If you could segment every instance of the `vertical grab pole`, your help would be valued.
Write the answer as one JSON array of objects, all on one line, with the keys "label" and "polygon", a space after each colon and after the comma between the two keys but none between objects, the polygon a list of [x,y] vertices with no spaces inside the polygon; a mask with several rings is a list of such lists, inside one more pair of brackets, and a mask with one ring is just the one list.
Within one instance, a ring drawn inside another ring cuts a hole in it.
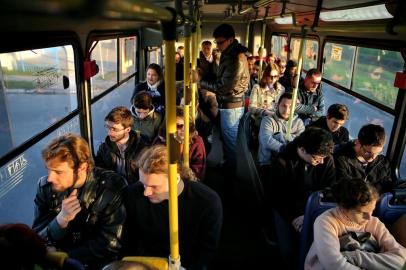
[{"label": "vertical grab pole", "polygon": [[[191,55],[192,59],[191,60],[192,69],[194,72],[197,68],[197,45],[198,47],[197,40],[197,25],[195,25],[192,29],[192,34]],[[197,90],[197,84],[195,81],[193,84],[192,82],[191,101],[191,109],[192,111],[191,116],[193,123],[195,122],[195,116],[196,102],[195,98]]]},{"label": "vertical grab pole", "polygon": [[185,39],[184,46],[185,50],[184,51],[184,135],[183,158],[183,166],[189,168],[189,144],[190,132],[189,128],[190,116],[191,93],[190,82],[190,56],[191,52],[190,48],[191,44],[191,39],[190,22],[186,22],[184,26],[184,41]]},{"label": "vertical grab pole", "polygon": [[173,19],[168,22],[162,22],[161,24],[165,48],[165,91],[166,127],[167,127],[166,134],[168,167],[169,189],[169,221],[170,243],[170,248],[169,265],[170,269],[179,269],[180,265],[178,225],[178,205],[177,182],[177,178],[178,146],[175,139],[176,129],[176,93],[175,70],[175,51],[176,29],[176,11],[171,8],[166,8],[173,13]]},{"label": "vertical grab pole", "polygon": [[267,6],[265,12],[264,18],[262,21],[261,41],[261,49],[259,54],[260,58],[259,70],[258,75],[258,81],[259,83],[262,78],[263,69],[262,71],[263,62],[263,56],[265,43],[266,27],[266,22],[265,20],[268,15],[269,7],[270,6]]},{"label": "vertical grab pole", "polygon": [[297,95],[298,89],[301,73],[303,61],[303,57],[304,45],[305,41],[304,39],[306,35],[306,31],[304,27],[305,26],[302,26],[301,33],[300,47],[299,54],[298,65],[294,79],[294,87],[292,95],[292,105],[290,111],[287,128],[287,131],[285,137],[286,140],[291,141],[291,136],[292,120],[294,116],[296,104],[297,102]]}]

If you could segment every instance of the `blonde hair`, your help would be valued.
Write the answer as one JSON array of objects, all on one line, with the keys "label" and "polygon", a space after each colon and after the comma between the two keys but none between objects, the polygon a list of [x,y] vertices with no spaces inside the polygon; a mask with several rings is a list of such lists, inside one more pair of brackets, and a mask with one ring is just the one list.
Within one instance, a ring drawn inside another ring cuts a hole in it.
[{"label": "blonde hair", "polygon": [[48,144],[46,148],[42,150],[42,156],[43,160],[47,163],[51,160],[55,160],[56,159],[61,162],[68,162],[69,166],[75,170],[77,170],[82,163],[88,163],[88,169],[93,169],[94,163],[88,143],[83,138],[78,135],[72,133],[68,133],[54,139]]}]

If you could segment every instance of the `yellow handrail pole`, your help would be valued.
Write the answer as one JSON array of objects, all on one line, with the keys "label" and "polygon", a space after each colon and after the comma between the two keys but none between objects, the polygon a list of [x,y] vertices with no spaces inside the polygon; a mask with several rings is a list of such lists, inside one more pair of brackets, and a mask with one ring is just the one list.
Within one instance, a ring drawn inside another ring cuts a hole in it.
[{"label": "yellow handrail pole", "polygon": [[166,134],[168,167],[169,189],[169,218],[170,240],[170,255],[169,266],[173,268],[179,268],[180,264],[179,244],[178,210],[177,172],[178,150],[175,138],[176,130],[176,93],[175,70],[175,51],[176,29],[176,13],[173,9],[167,8],[174,14],[174,18],[171,22],[161,23],[165,48],[165,91],[166,127]]},{"label": "yellow handrail pole", "polygon": [[298,61],[298,65],[294,79],[294,86],[292,96],[292,104],[290,109],[289,120],[288,118],[287,132],[285,138],[290,141],[291,139],[291,134],[292,122],[295,112],[296,105],[297,101],[297,95],[299,84],[301,73],[303,61],[303,55],[305,39],[306,31],[304,27],[302,27],[302,33],[300,43],[299,57]]},{"label": "yellow handrail pole", "polygon": [[[197,53],[198,49],[197,38],[197,32],[195,28],[194,31],[192,29],[192,35],[191,54],[191,62],[192,70],[195,71],[197,70]],[[191,101],[191,111],[192,109],[191,117],[194,124],[195,121],[196,100],[195,98],[197,91],[197,84],[195,81],[193,84],[192,82]]]},{"label": "yellow handrail pole", "polygon": [[190,48],[191,44],[190,31],[190,25],[185,24],[184,29],[185,29],[184,46],[185,50],[184,51],[184,135],[183,158],[183,166],[189,168],[189,147],[190,129],[189,131],[190,113],[191,92],[190,85],[190,56],[191,52]]},{"label": "yellow handrail pole", "polygon": [[[261,42],[260,58],[259,68],[258,77],[258,83],[261,80],[263,71],[262,69],[263,63],[263,57],[265,42],[266,26],[266,20],[262,20],[262,25],[261,38]],[[264,18],[267,17],[269,8],[268,6],[266,9]]]}]

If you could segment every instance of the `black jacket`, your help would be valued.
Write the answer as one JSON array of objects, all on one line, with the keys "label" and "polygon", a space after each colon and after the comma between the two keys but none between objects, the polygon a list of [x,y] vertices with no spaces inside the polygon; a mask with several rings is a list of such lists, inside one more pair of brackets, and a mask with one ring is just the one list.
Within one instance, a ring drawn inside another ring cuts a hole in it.
[{"label": "black jacket", "polygon": [[335,173],[334,162],[332,156],[325,157],[323,164],[313,166],[301,159],[297,153],[297,146],[295,140],[287,145],[286,150],[280,153],[271,165],[268,176],[263,180],[266,199],[279,213],[289,224],[298,216],[304,215],[305,208],[308,197],[311,193],[331,186],[335,180]]},{"label": "black jacket", "polygon": [[345,127],[341,126],[337,131],[332,133],[329,129],[327,125],[327,121],[326,116],[322,116],[317,120],[308,125],[307,127],[318,127],[323,129],[327,131],[332,134],[333,140],[335,145],[339,145],[345,143],[349,141],[349,133],[347,129]]},{"label": "black jacket", "polygon": [[137,85],[134,90],[133,94],[131,98],[131,104],[133,104],[133,101],[137,93],[141,91],[146,91],[151,94],[152,100],[153,105],[155,109],[155,111],[163,115],[165,110],[165,83],[161,82],[159,86],[157,88],[158,93],[159,91],[159,95],[153,94],[154,93],[149,87],[147,83],[148,82],[142,82]]},{"label": "black jacket", "polygon": [[[126,174],[122,176],[124,176],[130,184],[139,180],[139,175],[135,163],[137,156],[146,145],[143,139],[136,134],[133,130],[131,130],[129,139],[127,147],[125,151],[125,166]],[[100,145],[96,156],[95,161],[96,166],[109,170],[116,171],[117,159],[120,158],[120,152],[116,144],[116,143],[110,141],[109,137],[107,136],[104,143]]]},{"label": "black jacket", "polygon": [[122,227],[126,216],[121,194],[126,184],[125,179],[116,173],[98,168],[94,168],[89,174],[83,187],[78,190],[78,198],[81,204],[82,209],[70,223],[67,228],[61,229],[55,218],[61,210],[63,199],[67,197],[73,191],[70,189],[64,192],[58,193],[52,190],[52,184],[49,183],[47,176],[42,177],[38,182],[38,187],[35,199],[35,216],[32,228],[42,237],[57,248],[69,253],[69,256],[78,260],[88,265],[90,269],[99,269],[104,264],[116,259],[121,246],[121,237]]},{"label": "black jacket", "polygon": [[244,54],[248,49],[240,44],[236,40],[224,51],[222,52],[216,80],[210,81],[202,79],[200,83],[201,88],[211,91],[217,94],[217,99],[224,99],[225,102],[233,102],[232,97],[242,97],[245,91],[247,91],[250,78],[248,67],[248,63],[245,54]]},{"label": "black jacket", "polygon": [[394,186],[395,182],[391,177],[391,171],[389,162],[384,155],[378,155],[375,160],[371,162],[364,168],[358,160],[355,153],[354,147],[354,143],[355,142],[351,141],[341,147],[336,151],[335,156],[335,163],[337,170],[337,180],[345,179],[349,179],[357,177],[361,178],[375,186],[381,194],[386,192],[391,191]]}]

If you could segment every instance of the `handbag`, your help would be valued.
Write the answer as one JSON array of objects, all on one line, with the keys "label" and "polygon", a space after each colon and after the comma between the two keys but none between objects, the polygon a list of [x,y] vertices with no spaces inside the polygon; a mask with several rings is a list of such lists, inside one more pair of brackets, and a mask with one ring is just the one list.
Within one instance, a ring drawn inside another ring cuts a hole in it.
[{"label": "handbag", "polygon": [[351,231],[339,237],[340,247],[340,251],[348,251],[361,250],[369,252],[378,253],[379,251],[379,247],[378,243],[372,234],[368,232],[353,232]]}]

